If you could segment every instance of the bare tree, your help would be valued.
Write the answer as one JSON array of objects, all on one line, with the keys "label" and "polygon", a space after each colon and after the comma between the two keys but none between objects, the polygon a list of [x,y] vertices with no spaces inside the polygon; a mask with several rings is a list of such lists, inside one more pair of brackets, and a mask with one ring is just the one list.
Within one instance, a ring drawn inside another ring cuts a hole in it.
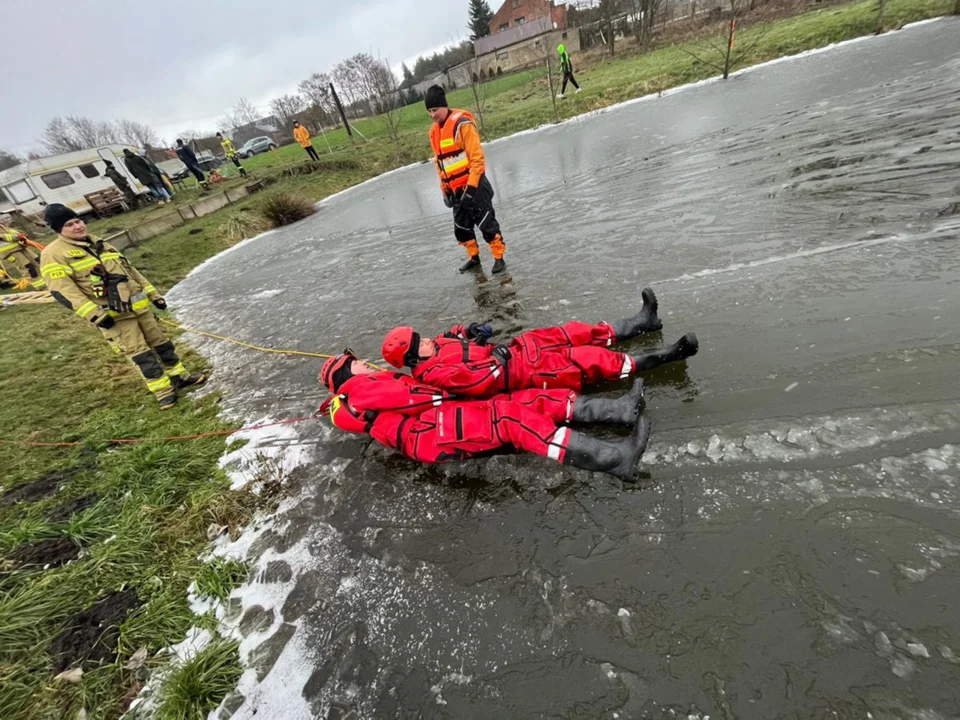
[{"label": "bare tree", "polygon": [[196,140],[203,138],[206,134],[192,129],[186,129],[179,132],[176,137],[184,141],[184,143],[188,144]]},{"label": "bare tree", "polygon": [[953,15],[960,15],[960,0],[955,0],[952,12]]},{"label": "bare tree", "polygon": [[695,61],[721,72],[723,79],[727,79],[731,70],[745,59],[763,36],[764,32],[758,32],[754,34],[750,42],[736,47],[736,34],[738,18],[743,15],[747,7],[747,0],[728,0],[729,17],[723,20],[718,37],[709,38],[706,42],[709,49],[715,51],[716,55],[705,57],[685,49],[684,52],[694,58]]},{"label": "bare tree", "polygon": [[357,89],[362,97],[370,102],[374,112],[383,118],[389,135],[397,147],[398,158],[403,155],[400,128],[402,100],[398,81],[386,61],[367,54],[359,54],[351,58],[356,74]]},{"label": "bare tree", "polygon": [[877,25],[876,24],[875,34],[881,34],[884,29],[884,20],[886,5],[886,0],[878,0],[878,4]]},{"label": "bare tree", "polygon": [[336,108],[330,90],[331,76],[325,73],[314,73],[298,84],[298,90],[306,105],[315,112],[318,122],[329,124],[335,122]]},{"label": "bare tree", "polygon": [[338,89],[342,100],[348,109],[353,106],[358,100],[362,99],[362,94],[359,88],[359,80],[355,58],[349,58],[339,63],[333,70],[333,76],[334,82]]},{"label": "bare tree", "polygon": [[13,167],[23,162],[23,159],[15,154],[4,150],[0,150],[0,171]]},{"label": "bare tree", "polygon": [[634,16],[633,27],[636,40],[639,47],[648,48],[652,40],[654,25],[663,5],[664,0],[630,0],[630,7]]},{"label": "bare tree", "polygon": [[468,68],[471,80],[471,89],[474,99],[477,118],[479,122],[479,129],[482,135],[484,132],[484,111],[486,104],[486,89],[481,76],[482,70],[478,59],[474,58],[473,60],[469,61]]},{"label": "bare tree", "polygon": [[235,127],[256,123],[261,117],[256,107],[246,97],[241,97],[233,108],[231,116],[235,123]]},{"label": "bare tree", "polygon": [[556,86],[554,80],[554,55],[552,46],[547,41],[546,36],[534,41],[533,51],[539,62],[546,67],[549,92],[553,108],[554,122],[560,123],[560,117],[557,102],[557,98]]},{"label": "bare tree", "polygon": [[604,29],[607,36],[607,41],[609,45],[610,55],[612,58],[615,53],[615,29],[613,24],[613,20],[619,9],[619,5],[618,0],[600,0],[599,8],[601,19],[601,25]]},{"label": "bare tree", "polygon": [[270,109],[284,127],[288,128],[291,124],[294,116],[301,112],[305,109],[305,104],[303,98],[298,95],[291,95],[287,94],[275,99],[271,101]]},{"label": "bare tree", "polygon": [[53,118],[46,126],[41,137],[41,142],[45,149],[52,154],[72,152],[118,141],[119,137],[114,127],[109,123],[95,121],[89,118],[78,116],[69,116],[65,118],[59,117]]},{"label": "bare tree", "polygon": [[158,145],[158,139],[154,130],[147,125],[124,119],[122,119],[116,122],[117,133],[121,141],[141,147],[154,146]]}]

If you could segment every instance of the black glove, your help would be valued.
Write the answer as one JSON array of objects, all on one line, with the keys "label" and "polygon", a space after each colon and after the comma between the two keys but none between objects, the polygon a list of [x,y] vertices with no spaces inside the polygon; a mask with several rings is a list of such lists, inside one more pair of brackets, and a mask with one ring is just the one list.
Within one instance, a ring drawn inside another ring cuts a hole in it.
[{"label": "black glove", "polygon": [[166,310],[168,306],[164,298],[161,297],[154,299],[151,301],[156,308],[160,310]]},{"label": "black glove", "polygon": [[104,329],[108,329],[112,328],[116,324],[114,317],[108,315],[104,315],[99,321],[95,323],[99,328]]},{"label": "black glove", "polygon": [[460,208],[465,211],[471,211],[475,208],[477,188],[467,186],[464,190],[460,198]]},{"label": "black glove", "polygon": [[500,344],[495,346],[491,353],[493,357],[497,358],[503,365],[507,364],[511,357],[510,349],[505,345]]},{"label": "black glove", "polygon": [[471,323],[465,330],[465,334],[467,338],[478,342],[478,344],[483,345],[492,337],[493,329],[490,324]]},{"label": "black glove", "polygon": [[444,205],[448,208],[453,208],[456,203],[456,196],[451,193],[444,193],[443,199]]}]

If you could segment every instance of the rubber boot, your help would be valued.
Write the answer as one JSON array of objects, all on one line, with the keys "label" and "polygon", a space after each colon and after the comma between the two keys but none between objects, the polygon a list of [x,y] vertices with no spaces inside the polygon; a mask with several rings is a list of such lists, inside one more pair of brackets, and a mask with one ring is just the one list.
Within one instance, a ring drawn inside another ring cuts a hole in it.
[{"label": "rubber boot", "polygon": [[469,271],[473,269],[481,267],[481,261],[479,255],[472,255],[464,265],[460,267],[459,272],[464,273]]},{"label": "rubber boot", "polygon": [[203,373],[190,373],[186,374],[176,375],[171,377],[171,384],[177,389],[183,389],[191,386],[200,385],[206,382],[207,376]]},{"label": "rubber boot", "polygon": [[635,365],[635,373],[653,369],[667,363],[686,359],[697,354],[699,347],[698,339],[694,333],[688,333],[675,343],[664,348],[631,357]]},{"label": "rubber boot", "polygon": [[629,437],[617,443],[601,440],[579,432],[571,431],[564,458],[563,464],[586,470],[608,473],[626,482],[636,482],[637,464],[645,450],[649,439],[650,427],[646,418],[641,417]]},{"label": "rubber boot", "polygon": [[643,333],[655,332],[662,329],[662,322],[658,316],[658,301],[654,292],[651,288],[644,288],[641,293],[643,304],[641,311],[635,316],[613,322],[611,326],[614,332],[616,341],[626,340],[637,336]]},{"label": "rubber boot", "polygon": [[172,409],[176,405],[178,398],[175,388],[173,392],[166,395],[159,399],[159,406],[161,410],[165,410]]},{"label": "rubber boot", "polygon": [[636,422],[645,404],[644,397],[644,385],[642,379],[636,378],[630,391],[622,396],[613,399],[601,397],[578,396],[573,407],[572,421],[580,423],[598,423],[632,425]]},{"label": "rubber boot", "polygon": [[502,257],[495,260],[495,261],[492,267],[492,274],[498,274],[504,271],[506,267],[505,262]]}]

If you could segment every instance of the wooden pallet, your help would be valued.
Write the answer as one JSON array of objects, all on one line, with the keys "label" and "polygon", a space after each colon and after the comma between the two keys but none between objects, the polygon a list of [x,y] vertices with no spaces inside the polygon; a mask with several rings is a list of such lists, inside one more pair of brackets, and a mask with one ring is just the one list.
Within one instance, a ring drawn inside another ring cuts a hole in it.
[{"label": "wooden pallet", "polygon": [[130,208],[122,192],[116,188],[111,188],[84,195],[84,197],[99,217],[105,217],[113,213],[128,211]]}]

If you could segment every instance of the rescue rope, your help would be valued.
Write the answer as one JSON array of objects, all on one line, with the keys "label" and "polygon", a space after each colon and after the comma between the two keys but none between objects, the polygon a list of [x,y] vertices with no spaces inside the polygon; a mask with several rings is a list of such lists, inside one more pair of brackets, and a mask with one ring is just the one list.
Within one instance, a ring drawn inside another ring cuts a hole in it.
[{"label": "rescue rope", "polygon": [[[261,424],[234,429],[179,436],[135,438],[112,439],[105,441],[108,445],[127,445],[151,442],[184,441],[226,436],[236,433],[263,429],[271,427],[293,424],[318,419],[318,413],[308,416],[300,417],[269,423]],[[31,447],[57,448],[66,447],[74,447],[86,444],[82,441],[51,443],[0,439],[0,444],[8,445],[13,444]]]},{"label": "rescue rope", "polygon": [[236,339],[187,327],[169,320],[161,318],[161,322],[172,327],[188,332],[220,340],[258,351],[276,354],[282,354],[318,358],[330,358],[335,356],[329,354],[292,350],[269,348],[252,344]]}]

